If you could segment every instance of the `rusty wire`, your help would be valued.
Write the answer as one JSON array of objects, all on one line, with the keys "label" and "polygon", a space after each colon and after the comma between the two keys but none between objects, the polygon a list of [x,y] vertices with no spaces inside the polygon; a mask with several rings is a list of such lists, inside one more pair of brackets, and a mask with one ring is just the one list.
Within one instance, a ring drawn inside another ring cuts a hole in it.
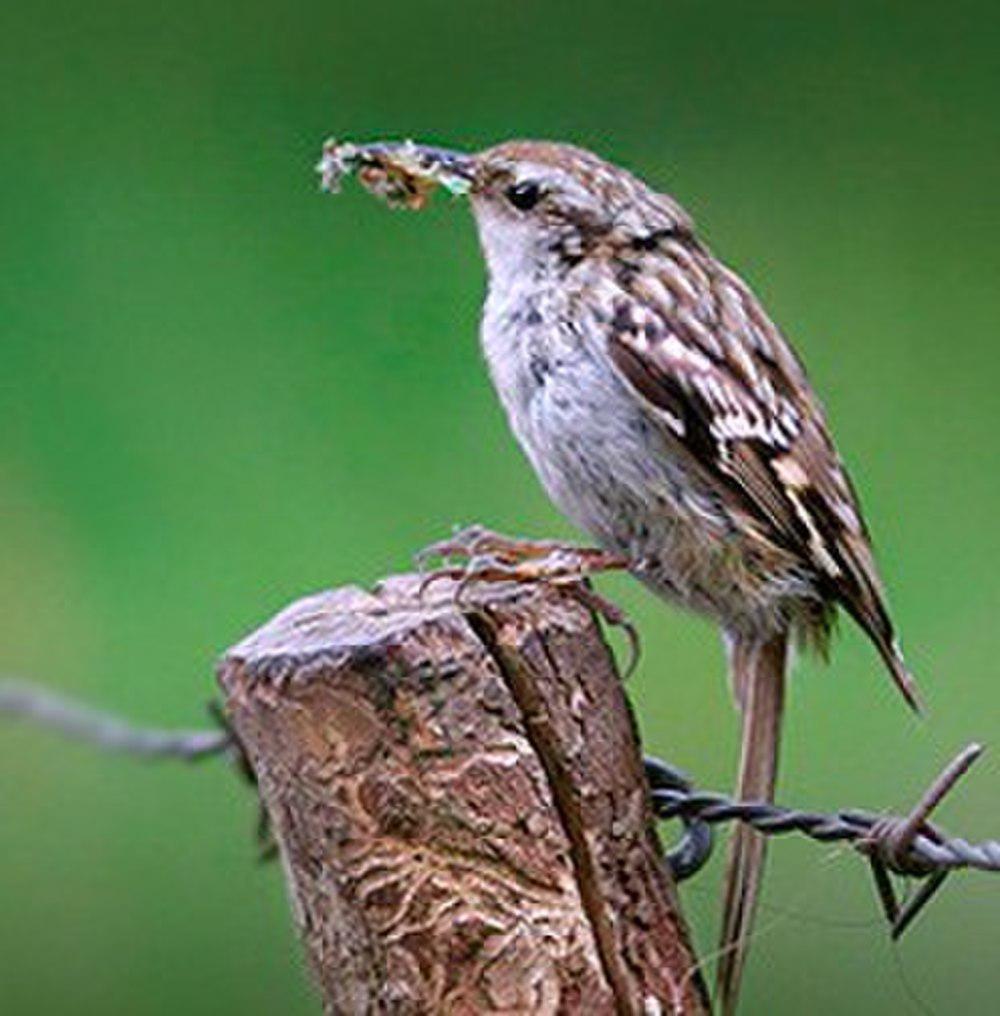
[{"label": "rusty wire", "polygon": [[[982,746],[971,744],[958,754],[931,784],[913,810],[904,818],[851,809],[830,813],[806,811],[761,801],[737,801],[724,795],[695,789],[686,775],[660,760],[647,758],[645,762],[655,817],[660,820],[679,819],[685,824],[685,834],[665,857],[677,881],[691,877],[708,862],[713,847],[712,825],[738,820],[769,836],[797,832],[820,842],[846,842],[869,860],[879,898],[895,939],[899,937],[940,887],[948,873],[961,869],[1000,872],[1000,841],[990,840],[974,843],[958,837],[948,837],[928,820],[932,812],[982,753]],[[888,873],[926,880],[912,899],[901,905]]]},{"label": "rusty wire", "polygon": [[[678,818],[701,821],[713,825],[729,821],[740,821],[769,836],[797,832],[820,842],[850,841],[866,854],[873,849],[872,833],[887,817],[860,810],[847,810],[826,814],[759,802],[739,802],[721,794],[691,789],[659,788],[652,791],[655,815],[662,820]],[[933,870],[971,868],[986,871],[1000,871],[1000,841],[993,840],[975,843],[959,838],[934,839],[921,833],[914,838],[906,854],[886,866],[898,874],[919,876]]]},{"label": "rusty wire", "polygon": [[[1000,840],[971,843],[963,838],[947,836],[929,820],[931,814],[983,751],[976,743],[961,751],[933,782],[910,814],[902,818],[853,809],[829,813],[812,812],[760,801],[736,801],[726,795],[695,789],[687,775],[659,759],[645,759],[654,816],[660,820],[680,819],[686,828],[682,837],[666,854],[666,861],[677,882],[692,877],[705,866],[713,850],[713,827],[723,822],[740,821],[768,836],[799,833],[820,842],[846,842],[869,861],[881,903],[894,937],[899,937],[952,871],[960,869],[1000,872]],[[91,709],[29,683],[0,678],[0,714],[26,719],[102,749],[145,758],[171,758],[191,761],[224,754],[253,782],[252,768],[219,709],[211,710],[218,728],[209,730],[168,730],[136,726],[109,713]],[[904,905],[898,901],[889,873],[923,879],[920,889]],[[266,841],[266,825],[259,834]]]}]

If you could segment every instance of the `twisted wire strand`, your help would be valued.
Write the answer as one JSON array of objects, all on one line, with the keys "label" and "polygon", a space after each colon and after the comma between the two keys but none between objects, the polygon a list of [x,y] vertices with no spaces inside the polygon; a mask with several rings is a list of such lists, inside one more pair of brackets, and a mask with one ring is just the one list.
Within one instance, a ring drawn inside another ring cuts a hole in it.
[{"label": "twisted wire strand", "polygon": [[172,730],[136,726],[112,714],[92,709],[35,685],[9,678],[0,678],[0,713],[32,721],[74,739],[92,744],[102,749],[142,758],[172,758],[192,761],[224,753],[233,746],[232,735],[227,730]]},{"label": "twisted wire strand", "polygon": [[767,835],[781,835],[795,831],[820,842],[846,841],[854,844],[862,853],[879,855],[889,869],[901,874],[910,875],[967,868],[983,871],[1000,871],[1000,841],[992,840],[976,843],[957,837],[944,837],[932,825],[917,834],[901,858],[879,848],[886,838],[884,832],[886,817],[859,810],[846,810],[831,814],[799,810],[761,802],[739,802],[720,794],[677,788],[653,788],[652,795],[654,813],[661,821],[677,818],[690,822],[702,821],[710,825],[731,821],[741,821]]},{"label": "twisted wire strand", "polygon": [[[694,789],[685,775],[660,760],[646,759],[654,814],[659,820],[682,819],[686,828],[684,840],[672,853],[671,862],[678,877],[690,877],[705,864],[712,849],[711,827],[724,822],[741,821],[769,836],[796,832],[820,842],[850,842],[860,852],[880,860],[897,874],[920,876],[966,868],[984,871],[1000,871],[1000,840],[972,843],[960,837],[945,837],[935,826],[925,821],[901,849],[892,837],[906,821],[859,810],[844,810],[831,814],[800,810],[762,802],[739,802],[721,794]],[[239,755],[239,747],[229,729],[175,730],[136,726],[114,715],[88,707],[33,684],[9,678],[0,678],[0,714],[26,719],[102,749],[144,758],[171,758],[191,761],[227,753]]]}]

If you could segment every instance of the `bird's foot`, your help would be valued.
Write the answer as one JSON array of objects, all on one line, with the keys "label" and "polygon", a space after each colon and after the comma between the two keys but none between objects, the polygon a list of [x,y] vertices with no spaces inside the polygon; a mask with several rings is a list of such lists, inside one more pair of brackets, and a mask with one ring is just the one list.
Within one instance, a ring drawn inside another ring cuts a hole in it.
[{"label": "bird's foot", "polygon": [[[629,569],[630,563],[626,557],[597,548],[578,547],[547,540],[530,540],[506,536],[479,526],[470,526],[455,533],[451,538],[431,544],[416,554],[417,565],[425,574],[423,589],[441,579],[451,579],[463,586],[476,582],[544,582],[561,585],[575,584],[598,572]],[[435,558],[444,562],[436,569],[426,571],[426,567]]]},{"label": "bird's foot", "polygon": [[[479,526],[470,526],[455,533],[451,538],[431,544],[416,555],[417,566],[425,573],[420,588],[421,594],[435,583],[447,579],[456,583],[455,596],[459,602],[472,586],[483,583],[541,583],[564,588],[580,602],[610,625],[622,628],[631,644],[631,658],[625,673],[630,674],[638,661],[640,646],[637,630],[620,607],[594,591],[589,582],[591,576],[600,572],[629,569],[631,563],[626,557],[597,548],[579,547],[546,540],[530,540],[506,536]],[[443,562],[436,568],[427,571],[427,565],[436,558]]]}]

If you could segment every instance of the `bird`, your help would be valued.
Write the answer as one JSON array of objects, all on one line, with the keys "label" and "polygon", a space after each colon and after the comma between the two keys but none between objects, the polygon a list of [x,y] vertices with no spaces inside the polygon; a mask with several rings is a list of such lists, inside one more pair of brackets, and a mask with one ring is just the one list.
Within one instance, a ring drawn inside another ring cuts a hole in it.
[{"label": "bird", "polygon": [[[721,630],[735,703],[743,720],[736,797],[769,802],[774,797],[786,680],[793,646],[800,644],[826,652],[838,608],[846,611],[869,637],[906,702],[919,710],[918,688],[899,647],[856,491],[831,436],[827,418],[800,359],[746,282],[713,254],[678,201],[590,151],[561,142],[507,141],[473,155],[409,142],[327,147],[320,167],[331,190],[344,170],[360,167],[361,180],[388,200],[418,208],[436,183],[469,198],[489,279],[481,323],[481,345],[490,375],[515,437],[553,503],[596,543],[610,568],[621,562],[660,598],[711,618]],[[765,842],[760,834],[741,826],[730,841],[716,982],[720,1012],[735,1012],[763,873]]]}]

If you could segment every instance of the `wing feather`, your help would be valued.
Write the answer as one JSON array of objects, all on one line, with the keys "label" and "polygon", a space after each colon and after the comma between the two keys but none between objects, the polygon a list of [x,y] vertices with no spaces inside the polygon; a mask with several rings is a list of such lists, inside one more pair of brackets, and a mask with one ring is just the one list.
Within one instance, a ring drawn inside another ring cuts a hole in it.
[{"label": "wing feather", "polygon": [[908,699],[914,692],[899,658],[862,514],[852,485],[829,434],[824,412],[810,385],[802,365],[745,283],[717,262],[695,238],[686,236],[669,238],[655,249],[644,252],[635,271],[623,277],[616,293],[608,351],[621,375],[655,414],[660,414],[705,475],[749,515],[760,534],[798,556],[833,598],[840,601],[868,632],[888,662]]}]

